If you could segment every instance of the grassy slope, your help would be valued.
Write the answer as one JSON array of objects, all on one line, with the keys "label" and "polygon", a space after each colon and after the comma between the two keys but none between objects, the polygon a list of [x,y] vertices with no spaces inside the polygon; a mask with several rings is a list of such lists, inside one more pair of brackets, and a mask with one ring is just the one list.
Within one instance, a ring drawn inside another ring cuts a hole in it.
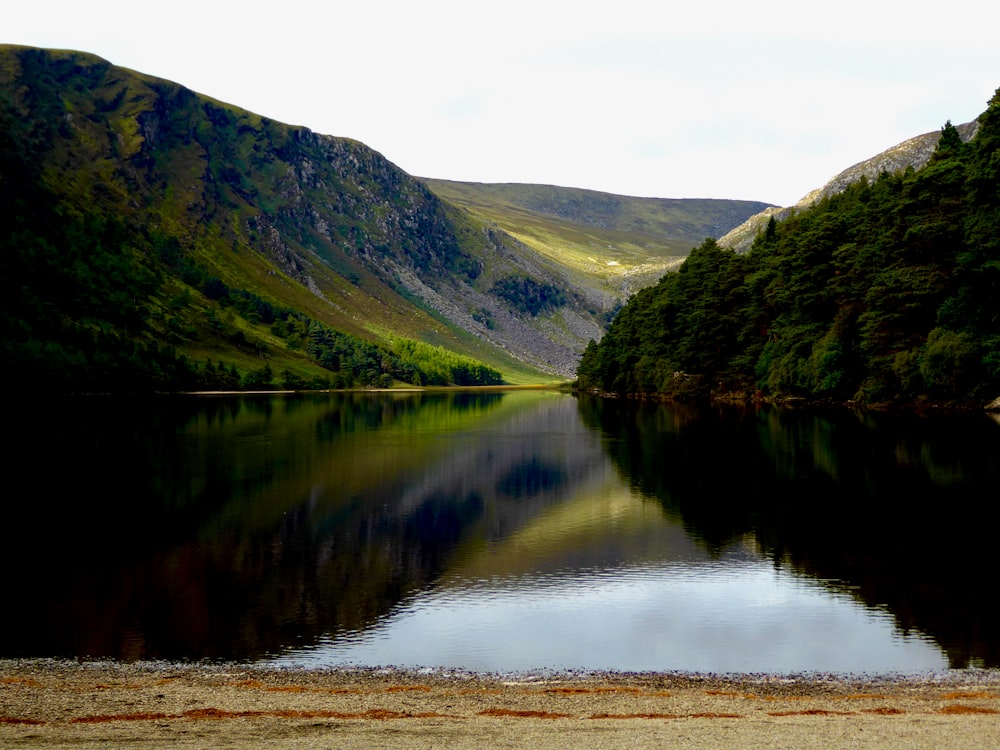
[{"label": "grassy slope", "polygon": [[496,225],[536,251],[578,284],[593,285],[615,296],[625,296],[655,281],[665,272],[677,266],[692,248],[707,237],[721,234],[768,205],[758,202],[703,199],[668,199],[622,196],[581,189],[529,184],[494,184],[470,183],[424,178],[429,187],[439,196]]}]

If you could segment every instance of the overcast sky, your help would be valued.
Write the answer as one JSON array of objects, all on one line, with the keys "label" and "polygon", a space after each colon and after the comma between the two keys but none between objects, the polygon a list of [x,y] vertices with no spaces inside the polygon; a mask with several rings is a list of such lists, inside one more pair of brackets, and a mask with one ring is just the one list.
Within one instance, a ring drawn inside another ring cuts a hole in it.
[{"label": "overcast sky", "polygon": [[208,0],[144,3],[103,0],[6,3],[0,22],[0,42],[83,50],[280,121],[364,142],[413,175],[482,182],[533,182],[579,187],[638,196],[740,198],[790,205],[841,170],[912,136],[976,118],[1000,85],[1000,6],[846,0],[830,3],[685,0],[681,3],[622,0],[589,1],[361,0],[304,3]]}]

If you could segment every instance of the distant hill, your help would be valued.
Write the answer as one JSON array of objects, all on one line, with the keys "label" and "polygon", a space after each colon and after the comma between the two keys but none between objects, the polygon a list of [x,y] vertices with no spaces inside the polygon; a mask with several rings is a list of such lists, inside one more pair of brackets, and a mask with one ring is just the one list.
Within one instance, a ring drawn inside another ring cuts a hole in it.
[{"label": "distant hill", "polygon": [[[840,192],[863,177],[873,182],[882,172],[891,173],[903,172],[906,168],[919,169],[928,162],[936,147],[941,135],[939,130],[911,138],[844,170],[832,178],[822,187],[811,191],[793,206],[784,208],[770,207],[755,215],[721,236],[718,241],[720,245],[741,252],[748,250],[757,235],[762,231],[772,216],[777,220],[782,220],[795,212],[811,206],[821,199]],[[978,128],[978,120],[955,127],[963,140],[967,142],[973,138]]]},{"label": "distant hill", "polygon": [[594,286],[612,300],[622,301],[635,291],[658,280],[666,271],[676,267],[691,250],[707,237],[716,237],[770,205],[762,202],[716,199],[672,199],[623,196],[582,189],[545,185],[510,183],[492,184],[460,182],[423,178],[434,193],[513,236],[553,264],[577,286]]},{"label": "distant hill", "polygon": [[[0,45],[0,164],[3,363],[8,372],[56,387],[98,388],[141,382],[166,387],[243,380],[256,369],[266,383],[320,383],[336,372],[336,384],[463,379],[476,366],[431,367],[435,347],[466,356],[516,382],[570,376],[587,341],[601,336],[606,320],[637,283],[620,283],[608,269],[626,268],[645,283],[664,267],[666,254],[681,256],[692,232],[734,225],[759,208],[754,204],[692,202],[692,215],[665,201],[658,216],[653,203],[589,192],[575,209],[561,198],[586,192],[520,186],[520,199],[481,185],[477,204],[456,184],[436,182],[434,191],[361,143],[288,126],[195,93],[177,84],[118,67],[92,54]],[[614,211],[599,206],[625,205],[628,221],[604,229]],[[574,217],[555,220],[547,211],[558,209]],[[584,245],[593,262],[579,263]]]}]

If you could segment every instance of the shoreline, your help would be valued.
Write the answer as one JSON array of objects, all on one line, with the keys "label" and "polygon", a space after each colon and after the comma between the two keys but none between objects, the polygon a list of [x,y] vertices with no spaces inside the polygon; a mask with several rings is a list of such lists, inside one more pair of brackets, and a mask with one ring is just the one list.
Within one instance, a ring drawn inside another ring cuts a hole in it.
[{"label": "shoreline", "polygon": [[587,747],[812,747],[947,748],[1000,746],[1000,669],[904,674],[806,674],[798,675],[537,671],[509,673],[475,673],[458,670],[361,667],[311,668],[229,664],[0,659],[0,745],[7,747],[67,747],[83,745],[130,747],[206,747],[251,746],[286,748],[390,746],[395,747],[528,747],[539,750],[580,744]]},{"label": "shoreline", "polygon": [[866,413],[965,414],[985,413],[991,415],[1000,414],[1000,396],[988,404],[969,402],[901,401],[866,402],[851,400],[817,399],[801,396],[756,395],[743,392],[717,392],[693,394],[681,394],[662,392],[633,392],[619,393],[590,388],[570,387],[570,392],[608,399],[639,403],[661,403],[678,405],[691,404],[710,404],[716,406],[772,406],[793,409],[816,410],[848,410]]}]

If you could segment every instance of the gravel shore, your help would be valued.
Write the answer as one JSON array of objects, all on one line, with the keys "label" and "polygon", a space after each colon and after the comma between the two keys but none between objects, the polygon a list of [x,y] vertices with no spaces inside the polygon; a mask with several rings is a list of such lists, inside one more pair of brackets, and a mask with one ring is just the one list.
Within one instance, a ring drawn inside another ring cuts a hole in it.
[{"label": "gravel shore", "polygon": [[976,670],[914,676],[809,676],[587,673],[477,674],[436,670],[352,669],[321,670],[267,669],[239,664],[201,665],[13,660],[0,662],[0,746],[47,748],[109,747],[429,748],[434,747],[479,748],[650,747],[865,748],[1000,748],[1000,670]]}]

